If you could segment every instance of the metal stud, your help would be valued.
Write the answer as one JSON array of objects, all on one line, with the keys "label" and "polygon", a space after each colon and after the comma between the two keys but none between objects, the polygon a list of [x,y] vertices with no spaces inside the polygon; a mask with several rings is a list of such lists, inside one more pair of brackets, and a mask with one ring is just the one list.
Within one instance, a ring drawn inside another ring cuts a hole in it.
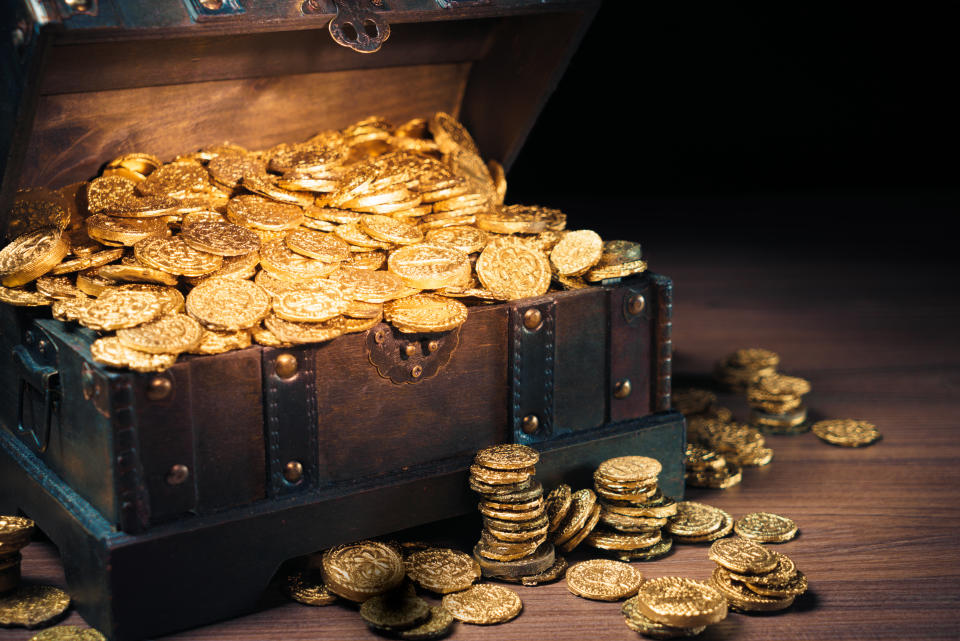
[{"label": "metal stud", "polygon": [[411,343],[406,345],[404,349],[404,352],[407,357],[411,357],[415,355],[417,349],[415,345]]},{"label": "metal stud", "polygon": [[539,328],[542,322],[542,315],[539,309],[531,308],[526,310],[523,316],[524,327],[532,332]]},{"label": "metal stud", "polygon": [[539,420],[537,416],[533,414],[531,414],[524,417],[522,420],[521,428],[524,433],[529,434],[535,433],[539,428]]},{"label": "metal stud", "polygon": [[298,483],[302,480],[303,474],[303,466],[299,461],[291,460],[285,464],[283,473],[284,477],[289,483],[294,484]]},{"label": "metal stud", "polygon": [[627,304],[627,310],[630,314],[635,316],[641,314],[645,307],[645,298],[640,294],[635,294],[628,299]]},{"label": "metal stud", "polygon": [[160,401],[169,398],[173,390],[173,386],[170,379],[162,376],[157,376],[150,380],[146,393],[147,398],[152,401]]},{"label": "metal stud", "polygon": [[296,357],[289,353],[283,353],[278,355],[275,362],[275,370],[278,377],[285,379],[289,379],[296,375],[298,370],[298,363]]},{"label": "metal stud", "polygon": [[613,392],[613,396],[618,399],[623,399],[629,396],[632,391],[632,386],[630,380],[626,378],[615,381]]},{"label": "metal stud", "polygon": [[434,352],[439,349],[440,345],[439,341],[437,339],[429,340],[427,347],[429,352]]},{"label": "metal stud", "polygon": [[166,480],[167,484],[173,486],[181,484],[186,481],[189,476],[189,469],[186,465],[180,464],[175,464],[170,469],[167,475]]},{"label": "metal stud", "polygon": [[416,379],[423,375],[423,369],[421,365],[417,365],[412,368],[411,372],[411,376]]}]

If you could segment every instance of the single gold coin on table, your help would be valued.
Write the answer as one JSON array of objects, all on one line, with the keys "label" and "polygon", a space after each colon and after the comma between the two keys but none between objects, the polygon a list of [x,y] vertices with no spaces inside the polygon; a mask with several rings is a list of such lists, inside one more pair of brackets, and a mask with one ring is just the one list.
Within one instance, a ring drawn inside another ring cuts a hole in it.
[{"label": "single gold coin on table", "polygon": [[696,636],[704,632],[707,626],[683,627],[670,626],[650,619],[641,612],[637,604],[637,597],[632,597],[623,603],[621,611],[625,619],[625,624],[632,630],[646,637],[656,639],[670,639]]},{"label": "single gold coin on table", "polygon": [[366,600],[362,604],[359,611],[361,618],[375,629],[385,632],[396,632],[414,627],[428,620],[431,614],[429,605],[422,598],[400,589],[393,592],[376,596]]},{"label": "single gold coin on table", "polygon": [[262,288],[251,281],[221,277],[208,279],[193,288],[186,297],[186,312],[209,329],[232,331],[251,328],[258,323],[268,314],[271,307],[271,296]]},{"label": "single gold coin on table", "polygon": [[372,303],[383,303],[398,297],[405,291],[405,286],[402,280],[392,273],[380,270],[369,270],[346,267],[342,267],[331,275],[330,279],[339,283],[343,288],[345,296],[349,299]]},{"label": "single gold coin on table", "polygon": [[538,451],[528,446],[520,444],[502,444],[481,449],[475,456],[475,462],[479,465],[489,468],[503,470],[513,470],[525,468],[535,465],[539,460],[540,456]]},{"label": "single gold coin on table", "polygon": [[157,372],[166,370],[174,365],[178,354],[151,354],[129,348],[122,344],[116,336],[108,336],[96,339],[90,346],[91,355],[96,362],[113,367],[124,368],[139,372]]},{"label": "single gold coin on table", "polygon": [[388,592],[399,585],[403,580],[405,572],[401,555],[389,545],[374,541],[361,541],[337,546],[325,552],[321,561],[324,581],[329,590],[342,597],[355,602],[362,602],[372,597]]},{"label": "single gold coin on table", "polygon": [[288,248],[297,253],[308,257],[330,263],[337,263],[351,258],[352,254],[346,242],[334,235],[310,229],[297,228],[287,233],[284,240]]},{"label": "single gold coin on table", "polygon": [[318,606],[330,605],[336,602],[338,597],[327,589],[322,580],[321,573],[317,570],[307,570],[289,575],[284,586],[285,591],[290,598],[305,605]]},{"label": "single gold coin on table", "polygon": [[739,573],[760,574],[774,570],[778,563],[777,557],[769,550],[760,544],[740,538],[730,538],[715,541],[711,546],[708,554],[709,558],[725,568]]},{"label": "single gold coin on table", "polygon": [[25,585],[17,588],[13,591],[0,597],[0,627],[15,627],[34,628],[46,625],[62,616],[70,606],[71,600],[69,595],[61,589],[52,586],[40,585]]},{"label": "single gold coin on table", "polygon": [[97,630],[93,628],[84,628],[77,626],[59,626],[46,629],[31,637],[28,641],[106,641],[106,637]]},{"label": "single gold coin on table", "polygon": [[227,218],[232,222],[240,226],[267,231],[279,231],[293,229],[300,225],[304,216],[303,210],[295,205],[280,203],[273,200],[256,195],[242,195],[231,199],[227,209]]},{"label": "single gold coin on table", "polygon": [[577,276],[585,273],[599,261],[603,252],[603,242],[599,234],[591,230],[569,231],[557,244],[550,253],[550,261],[558,273],[565,276]]},{"label": "single gold coin on table", "polygon": [[487,244],[481,253],[476,264],[477,275],[484,287],[500,299],[509,300],[544,295],[549,288],[551,277],[551,268],[546,257],[542,252],[516,237],[498,237]]},{"label": "single gold coin on table", "polygon": [[561,524],[569,512],[572,504],[572,491],[570,486],[565,484],[560,484],[549,493],[546,500],[546,514],[549,520],[549,532],[554,532]]},{"label": "single gold coin on table", "polygon": [[199,344],[202,338],[204,330],[196,320],[182,313],[166,315],[156,320],[131,328],[118,329],[116,334],[121,343],[127,347],[144,352],[155,354],[176,354],[191,350]]},{"label": "single gold coin on table", "polygon": [[104,331],[109,331],[136,326],[154,320],[162,314],[163,306],[155,293],[143,291],[122,290],[114,293],[110,296],[98,298],[84,309],[79,319],[80,323],[89,328]]},{"label": "single gold coin on table", "polygon": [[713,587],[704,582],[688,578],[667,576],[649,579],[640,586],[637,595],[636,606],[643,615],[657,622],[672,626],[688,628],[713,624],[723,620],[727,614],[727,603],[723,596]]},{"label": "single gold coin on table", "polygon": [[468,554],[447,548],[430,548],[415,552],[405,559],[406,575],[420,587],[439,594],[445,594],[466,589],[480,578],[481,570],[476,561]]},{"label": "single gold coin on table", "polygon": [[409,245],[421,242],[424,238],[423,233],[415,226],[384,215],[366,215],[360,221],[360,226],[365,233],[374,239],[398,245]]},{"label": "single gold coin on table", "polygon": [[583,529],[592,515],[596,506],[596,494],[590,489],[581,489],[572,494],[570,511],[567,516],[553,533],[553,542],[557,545],[561,545],[571,539]]},{"label": "single gold coin on table", "polygon": [[60,230],[53,228],[43,228],[20,236],[0,250],[0,281],[4,287],[15,287],[31,282],[53,269],[68,254],[69,246],[62,238]]},{"label": "single gold coin on table", "polygon": [[200,276],[211,273],[220,268],[223,258],[218,255],[195,249],[186,243],[179,237],[166,237],[158,235],[153,235],[138,241],[134,246],[134,255],[141,264],[175,275],[190,276]]},{"label": "single gold coin on table", "polygon": [[261,243],[260,238],[255,232],[242,226],[227,222],[196,222],[183,228],[180,237],[185,243],[197,250],[221,256],[235,256],[246,255],[259,250]]},{"label": "single gold coin on table", "polygon": [[875,425],[866,421],[849,419],[833,419],[815,422],[811,429],[818,438],[830,444],[843,447],[863,447],[880,440],[881,434]]},{"label": "single gold coin on table", "polygon": [[594,600],[615,601],[635,595],[643,580],[642,574],[627,563],[603,559],[594,559],[575,564],[566,571],[566,580],[568,589],[575,595]]},{"label": "single gold coin on table", "polygon": [[764,543],[776,543],[788,541],[796,536],[798,529],[796,523],[791,519],[771,513],[757,512],[746,515],[735,521],[734,530],[741,538]]},{"label": "single gold coin on table", "polygon": [[274,314],[285,320],[295,322],[321,322],[329,320],[342,314],[346,308],[348,303],[337,286],[332,282],[330,287],[324,290],[306,290],[286,292],[274,300],[273,305]]},{"label": "single gold coin on table", "polygon": [[519,614],[522,608],[522,602],[519,596],[514,591],[502,586],[489,584],[479,584],[460,592],[444,595],[441,605],[457,619],[466,623],[485,625],[501,623],[511,620]]},{"label": "single gold coin on table", "polygon": [[410,296],[386,302],[383,311],[385,319],[400,331],[406,333],[427,333],[444,332],[457,328],[466,321],[468,310],[464,304],[454,299],[433,294],[420,293]]},{"label": "single gold coin on table", "polygon": [[732,609],[748,612],[757,611],[779,611],[789,607],[794,603],[795,596],[778,597],[761,595],[748,588],[746,584],[733,580],[728,571],[722,567],[716,567],[711,577],[711,583],[729,604]]},{"label": "single gold coin on table", "polygon": [[632,483],[643,482],[656,478],[662,470],[662,466],[658,460],[649,457],[637,456],[624,456],[606,460],[598,466],[594,476],[599,482],[624,483]]},{"label": "single gold coin on table", "polygon": [[459,250],[449,246],[435,243],[421,243],[400,248],[390,253],[387,263],[389,271],[401,279],[407,286],[422,289],[436,289],[449,286],[461,285],[469,280],[471,269],[468,256]]}]

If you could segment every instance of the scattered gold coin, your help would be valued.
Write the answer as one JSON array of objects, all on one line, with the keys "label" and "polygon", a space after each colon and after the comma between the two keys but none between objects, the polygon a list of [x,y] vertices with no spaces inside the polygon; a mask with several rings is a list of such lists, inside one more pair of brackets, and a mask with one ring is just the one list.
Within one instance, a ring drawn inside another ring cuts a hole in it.
[{"label": "scattered gold coin", "polygon": [[131,290],[119,290],[108,296],[101,296],[85,307],[80,315],[79,322],[88,328],[106,331],[132,327],[152,321],[160,316],[164,309],[159,298],[153,292]]},{"label": "scattered gold coin", "polygon": [[681,627],[671,626],[653,620],[644,615],[638,607],[638,597],[632,597],[623,603],[621,610],[627,627],[644,636],[656,639],[670,639],[696,636],[704,632],[707,626]]},{"label": "scattered gold coin", "polygon": [[487,584],[479,584],[460,592],[444,595],[442,605],[455,618],[466,623],[486,625],[506,622],[516,617],[522,609],[522,602],[520,598],[514,591],[502,586]]},{"label": "scattered gold coin", "polygon": [[322,580],[321,572],[314,570],[293,573],[287,577],[284,588],[286,593],[294,600],[306,605],[317,606],[331,605],[337,601],[337,596],[328,590]]},{"label": "scattered gold coin", "polygon": [[643,580],[642,574],[627,563],[602,559],[594,559],[572,565],[566,572],[566,580],[568,589],[573,593],[587,599],[607,601],[614,601],[626,598],[636,594]]},{"label": "scattered gold coin", "polygon": [[431,617],[431,610],[426,601],[401,589],[392,592],[371,597],[363,602],[359,611],[361,617],[374,629],[385,632],[396,632],[412,628],[425,622]]},{"label": "scattered gold coin", "polygon": [[722,567],[717,566],[714,570],[711,579],[711,583],[733,609],[746,612],[761,611],[776,611],[785,609],[792,606],[795,596],[779,597],[765,596],[757,593],[750,589],[743,583],[733,580],[728,571]]},{"label": "scattered gold coin", "polygon": [[481,569],[475,560],[467,554],[447,548],[430,548],[413,553],[404,560],[407,576],[421,587],[439,594],[445,594],[465,590],[481,577]]},{"label": "scattered gold coin", "polygon": [[796,523],[791,519],[771,513],[761,512],[754,512],[746,515],[735,521],[734,530],[741,538],[764,543],[778,543],[788,541],[796,536],[798,529]]},{"label": "scattered gold coin", "polygon": [[339,545],[325,552],[322,557],[322,567],[324,583],[330,591],[351,601],[362,602],[370,598],[390,591],[401,583],[405,575],[403,563],[399,554],[391,546],[375,541],[361,541],[361,542]]},{"label": "scattered gold coin", "polygon": [[13,592],[0,596],[0,626],[34,628],[48,625],[63,615],[69,607],[71,602],[70,596],[59,588],[43,585],[18,586]]},{"label": "scattered gold coin", "polygon": [[140,372],[157,372],[166,370],[173,366],[177,359],[177,354],[151,354],[129,348],[122,344],[116,336],[107,336],[95,340],[90,347],[91,355],[96,362],[112,367],[125,368]]},{"label": "scattered gold coin", "polygon": [[444,608],[440,606],[430,606],[430,616],[424,623],[409,629],[400,631],[396,633],[399,638],[409,641],[427,641],[435,639],[439,639],[447,635],[455,622],[455,618]]},{"label": "scattered gold coin", "polygon": [[676,627],[689,628],[713,624],[723,620],[727,613],[727,603],[723,596],[714,588],[704,582],[682,577],[668,577],[649,579],[641,585],[637,594],[636,607],[642,614],[650,619],[663,624]]},{"label": "scattered gold coin", "polygon": [[174,275],[191,276],[200,276],[211,273],[219,269],[222,263],[222,256],[195,249],[183,241],[182,237],[167,237],[155,235],[143,239],[134,244],[134,253],[138,261],[145,265]]},{"label": "scattered gold coin", "polygon": [[564,276],[576,276],[584,274],[599,261],[603,252],[603,242],[599,234],[590,230],[569,231],[557,244],[550,253],[550,261],[558,273]]},{"label": "scattered gold coin", "polygon": [[709,558],[725,568],[741,573],[760,574],[772,571],[777,565],[777,557],[769,550],[760,544],[740,538],[739,537],[716,540],[711,546],[709,552]]},{"label": "scattered gold coin", "polygon": [[97,630],[93,628],[82,628],[78,626],[59,626],[46,629],[31,637],[28,641],[107,641],[105,636]]},{"label": "scattered gold coin", "polygon": [[815,422],[811,429],[818,438],[830,444],[843,447],[863,447],[874,443],[879,440],[882,436],[876,426],[866,421],[847,419],[834,419]]}]

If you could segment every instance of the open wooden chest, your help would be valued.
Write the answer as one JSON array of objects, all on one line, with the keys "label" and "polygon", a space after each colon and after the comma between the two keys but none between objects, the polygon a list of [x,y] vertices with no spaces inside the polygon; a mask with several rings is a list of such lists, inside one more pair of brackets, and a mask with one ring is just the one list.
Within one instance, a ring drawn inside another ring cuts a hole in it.
[{"label": "open wooden chest", "polygon": [[[599,461],[626,453],[654,456],[664,463],[659,485],[672,497],[683,496],[684,419],[669,408],[671,363],[671,281],[646,273],[584,289],[472,308],[466,324],[425,344],[398,335],[385,324],[326,343],[283,348],[256,346],[220,355],[184,357],[162,374],[139,374],[107,368],[91,359],[90,345],[97,333],[51,319],[48,313],[0,306],[0,510],[29,514],[60,549],[71,593],[82,616],[112,639],[140,639],[232,616],[252,607],[282,561],[351,539],[375,536],[476,509],[465,478],[474,451],[497,442],[522,442],[542,451],[537,475],[546,487],[563,480],[586,488]],[[227,139],[253,149],[295,140],[375,114],[397,122],[443,110],[461,118],[484,154],[508,168],[596,10],[597,2],[511,0],[225,1],[27,0],[4,7],[3,28],[18,35],[2,59],[7,84],[0,141],[6,160],[0,206],[4,217],[18,187],[58,187],[95,176],[104,161],[123,152],[148,149],[164,158]]]}]

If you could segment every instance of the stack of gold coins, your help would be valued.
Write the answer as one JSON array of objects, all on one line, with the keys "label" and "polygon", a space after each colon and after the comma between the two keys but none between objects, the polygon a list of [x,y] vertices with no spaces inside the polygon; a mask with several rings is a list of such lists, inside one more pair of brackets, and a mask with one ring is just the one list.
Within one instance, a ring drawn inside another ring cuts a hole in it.
[{"label": "stack of gold coins", "polygon": [[669,639],[695,636],[703,632],[707,626],[723,621],[727,614],[727,602],[715,588],[704,582],[682,577],[658,577],[647,581],[641,585],[636,596],[627,600],[621,608],[627,627],[646,637],[661,639]]},{"label": "stack of gold coins", "polygon": [[733,531],[734,520],[730,514],[713,506],[691,501],[682,501],[677,503],[677,513],[670,517],[665,529],[677,543],[698,543],[711,542],[727,536]]},{"label": "stack of gold coins", "polygon": [[535,465],[539,459],[539,452],[527,446],[518,444],[503,444],[483,449],[478,452],[470,469],[470,488],[481,496],[478,508],[484,520],[480,540],[474,548],[473,554],[485,577],[517,579],[542,573],[552,567],[556,562],[554,546],[547,542],[548,520],[546,514],[542,485],[534,479]]},{"label": "stack of gold coins", "polygon": [[[715,420],[707,420],[689,424],[687,437],[689,441],[723,455],[727,463],[730,476],[738,475],[740,467],[762,466],[770,463],[773,457],[773,450],[766,446],[765,438],[757,429],[745,424]],[[718,477],[716,485],[720,486],[726,481]]]},{"label": "stack of gold coins", "polygon": [[810,384],[806,379],[775,373],[755,377],[747,386],[747,400],[751,407],[750,422],[767,432],[788,434],[806,431],[810,427],[804,425],[807,417],[807,409],[801,398],[811,390]]},{"label": "stack of gold coins", "polygon": [[640,456],[626,456],[605,460],[594,473],[594,486],[599,502],[599,525],[585,537],[586,543],[596,548],[611,551],[624,561],[641,560],[652,560],[666,555],[672,547],[672,539],[662,536],[661,529],[677,511],[677,503],[672,499],[663,495],[658,486],[658,475],[662,468],[660,462],[652,458]]},{"label": "stack of gold coins", "polygon": [[716,365],[714,371],[714,376],[717,381],[726,388],[732,391],[744,391],[751,380],[758,376],[775,373],[780,361],[779,355],[772,351],[760,348],[743,348],[735,351],[720,360]]},{"label": "stack of gold coins", "polygon": [[808,584],[805,575],[798,571],[795,564],[788,556],[771,550],[758,543],[738,538],[717,540],[710,548],[709,558],[717,563],[710,580],[712,585],[722,594],[732,609],[745,612],[766,612],[783,610],[790,607],[796,598],[806,591]]},{"label": "stack of gold coins", "polygon": [[0,593],[6,593],[18,587],[20,583],[21,573],[20,569],[22,557],[20,551],[30,543],[30,539],[35,527],[34,521],[26,518],[15,516],[0,516]]},{"label": "stack of gold coins", "polygon": [[717,404],[717,395],[709,390],[694,388],[673,390],[672,397],[672,406],[684,415],[689,425],[694,425],[702,421],[713,420],[728,422],[732,420],[732,413],[730,409]]},{"label": "stack of gold coins", "polygon": [[595,493],[589,489],[582,489],[574,492],[568,485],[562,484],[548,494],[547,503],[549,539],[564,552],[570,552],[582,543],[593,531],[600,519],[600,506]]},{"label": "stack of gold coins", "polygon": [[723,455],[713,450],[688,442],[685,453],[685,481],[688,486],[716,489],[725,489],[740,483],[742,479],[741,469],[738,465],[728,462]]}]

